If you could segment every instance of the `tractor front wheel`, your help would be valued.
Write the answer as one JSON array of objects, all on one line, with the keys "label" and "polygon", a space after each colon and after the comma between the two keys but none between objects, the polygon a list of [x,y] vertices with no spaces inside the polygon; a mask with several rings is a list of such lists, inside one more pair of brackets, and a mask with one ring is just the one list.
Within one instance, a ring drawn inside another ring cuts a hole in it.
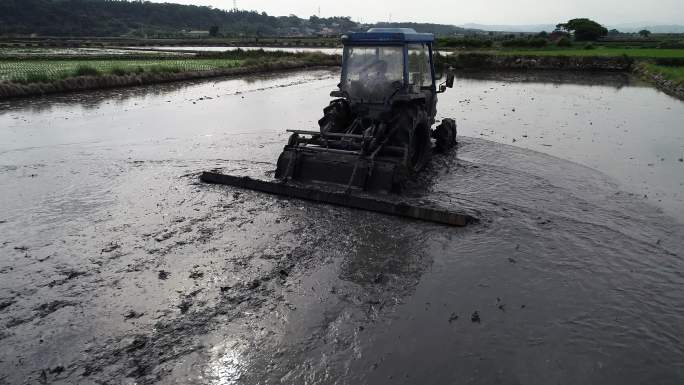
[{"label": "tractor front wheel", "polygon": [[445,153],[452,149],[457,143],[456,141],[457,133],[457,127],[455,121],[452,119],[443,119],[440,125],[436,127],[432,134],[436,141],[436,148],[438,152]]}]

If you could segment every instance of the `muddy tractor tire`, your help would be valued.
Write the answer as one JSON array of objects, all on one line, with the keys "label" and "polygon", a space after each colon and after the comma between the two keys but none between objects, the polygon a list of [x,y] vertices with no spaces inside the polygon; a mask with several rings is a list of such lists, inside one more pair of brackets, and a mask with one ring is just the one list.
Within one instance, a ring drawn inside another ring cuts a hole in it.
[{"label": "muddy tractor tire", "polygon": [[321,134],[332,133],[343,133],[352,122],[352,113],[348,102],[344,99],[335,99],[323,110],[324,116],[318,121]]},{"label": "muddy tractor tire", "polygon": [[410,154],[410,162],[411,171],[416,173],[422,170],[430,161],[432,154],[432,145],[430,137],[430,126],[427,115],[424,111],[420,110],[418,115],[413,132],[412,140],[410,144],[411,153]]},{"label": "muddy tractor tire", "polygon": [[445,153],[449,151],[455,147],[457,143],[457,125],[453,119],[443,119],[440,125],[439,124],[433,132],[432,131],[432,136],[435,140],[435,146],[437,151],[441,153]]},{"label": "muddy tractor tire", "polygon": [[430,132],[430,126],[426,112],[417,106],[406,106],[397,111],[398,117],[395,122],[398,126],[396,129],[396,133],[393,141],[395,145],[407,146],[408,152],[406,160],[406,166],[409,173],[416,173],[422,170],[429,161],[432,154],[432,148]]}]

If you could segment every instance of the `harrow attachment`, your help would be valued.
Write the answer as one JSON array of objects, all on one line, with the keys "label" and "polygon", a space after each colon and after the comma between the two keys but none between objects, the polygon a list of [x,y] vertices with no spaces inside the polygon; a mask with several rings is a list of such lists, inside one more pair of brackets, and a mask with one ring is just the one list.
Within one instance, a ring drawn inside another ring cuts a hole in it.
[{"label": "harrow attachment", "polygon": [[201,180],[206,183],[227,185],[276,195],[336,205],[386,214],[396,216],[438,223],[453,226],[465,226],[478,220],[468,214],[454,212],[438,207],[427,207],[423,204],[419,205],[406,201],[379,198],[356,193],[341,192],[322,188],[312,188],[295,182],[279,181],[267,181],[255,179],[248,177],[237,177],[214,172],[204,172],[201,176]]},{"label": "harrow attachment", "polygon": [[275,178],[285,180],[295,180],[300,182],[333,184],[341,187],[348,191],[355,189],[363,191],[380,192],[399,192],[407,173],[401,160],[404,158],[404,148],[383,146],[379,152],[367,153],[363,148],[369,146],[368,140],[361,135],[328,133],[324,134],[318,132],[290,130],[292,134],[288,143],[278,160]]}]

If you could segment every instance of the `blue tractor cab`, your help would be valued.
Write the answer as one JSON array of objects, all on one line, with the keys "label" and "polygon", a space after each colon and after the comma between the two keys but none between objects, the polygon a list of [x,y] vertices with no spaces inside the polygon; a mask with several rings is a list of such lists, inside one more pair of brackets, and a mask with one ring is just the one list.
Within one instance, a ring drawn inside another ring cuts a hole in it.
[{"label": "blue tractor cab", "polygon": [[433,57],[434,35],[405,28],[373,28],[366,32],[355,32],[341,36],[344,48],[340,84],[330,95],[335,98],[324,110],[324,116],[319,120],[320,132],[293,130],[289,142],[279,160],[276,178],[343,184],[348,188],[358,187],[367,190],[397,191],[408,176],[421,170],[430,158],[433,147],[439,151],[447,151],[456,145],[456,125],[453,119],[445,119],[434,129],[438,94],[453,86],[454,76],[450,73],[444,83],[438,85]]},{"label": "blue tractor cab", "polygon": [[453,85],[453,77],[449,77],[441,89],[437,90],[433,52],[434,35],[426,33],[419,33],[407,28],[375,28],[363,33],[351,33],[343,36],[344,51],[341,81],[339,87],[341,92],[335,92],[334,95],[347,97],[354,103],[391,103],[399,100],[403,101],[424,99],[431,111],[436,108],[436,94]]}]

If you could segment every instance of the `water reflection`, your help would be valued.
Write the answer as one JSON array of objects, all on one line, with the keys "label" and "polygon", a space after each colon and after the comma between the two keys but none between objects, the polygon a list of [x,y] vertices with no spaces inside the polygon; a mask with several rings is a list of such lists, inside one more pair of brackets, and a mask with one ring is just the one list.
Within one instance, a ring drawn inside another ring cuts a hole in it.
[{"label": "water reflection", "polygon": [[[241,76],[221,77],[209,79],[200,79],[141,86],[60,94],[18,99],[0,100],[0,116],[9,113],[21,110],[33,113],[49,112],[54,108],[61,108],[67,106],[79,107],[85,110],[95,110],[106,104],[122,104],[131,100],[154,97],[171,96],[192,88],[221,84],[225,82],[237,82],[249,86],[263,83],[276,82],[286,77],[301,75],[301,71],[294,70]],[[318,76],[311,76],[312,81]]]},{"label": "water reflection", "polygon": [[209,383],[213,385],[233,385],[238,384],[242,375],[243,364],[241,354],[234,348],[225,346],[214,348],[211,353],[212,357],[207,365],[208,371]]},{"label": "water reflection", "polygon": [[[340,279],[371,289],[380,285],[390,284],[395,287],[393,291],[395,295],[400,292],[404,293],[418,281],[429,262],[422,253],[424,249],[423,241],[418,234],[407,234],[402,231],[398,231],[389,224],[365,222],[354,226],[348,229],[352,236],[354,246],[343,260],[339,275]],[[375,215],[369,217],[368,222],[378,219]]]},{"label": "water reflection", "polygon": [[627,73],[621,72],[591,72],[569,71],[559,71],[549,70],[547,71],[459,71],[457,74],[457,80],[495,81],[519,83],[534,83],[560,85],[575,85],[612,87],[619,90],[625,87],[649,87],[648,84]]}]

